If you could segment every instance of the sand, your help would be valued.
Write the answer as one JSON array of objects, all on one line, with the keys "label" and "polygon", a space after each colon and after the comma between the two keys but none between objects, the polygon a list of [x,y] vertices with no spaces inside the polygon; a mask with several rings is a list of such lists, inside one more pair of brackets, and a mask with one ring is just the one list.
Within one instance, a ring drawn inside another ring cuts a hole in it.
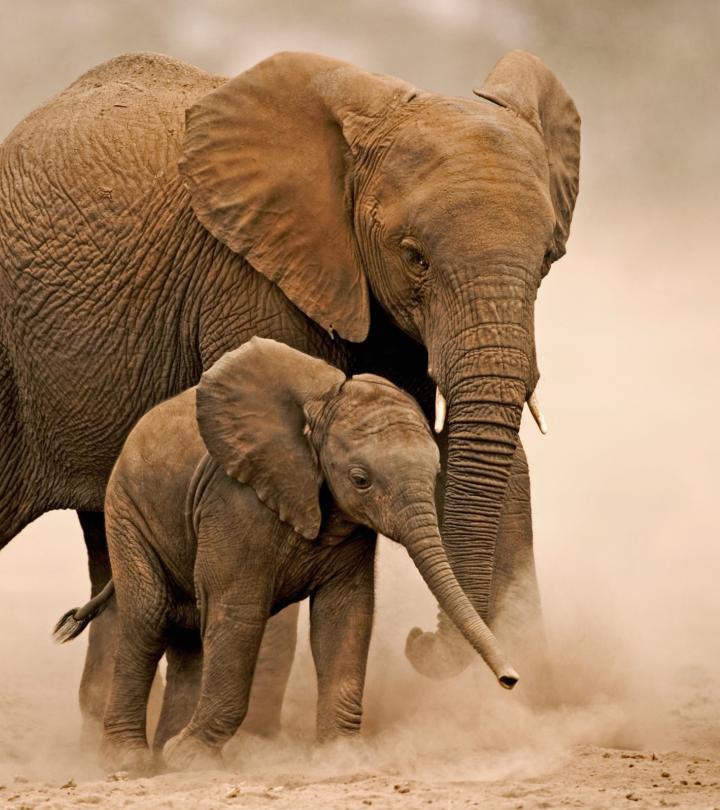
[{"label": "sand", "polygon": [[[225,749],[225,770],[131,778],[125,773],[107,774],[80,744],[80,720],[75,695],[84,649],[83,641],[57,648],[48,640],[53,618],[85,592],[81,550],[72,512],[47,515],[7,549],[0,576],[6,606],[3,623],[15,641],[13,655],[4,655],[0,675],[6,688],[0,701],[0,807],[31,809],[93,806],[112,808],[176,808],[253,807],[294,808],[515,808],[720,807],[720,687],[713,665],[717,649],[692,643],[697,654],[671,656],[656,648],[653,626],[644,637],[598,621],[597,596],[555,613],[558,597],[546,599],[557,678],[567,678],[559,704],[540,706],[532,702],[522,684],[512,694],[498,688],[481,664],[448,683],[429,682],[414,673],[401,654],[401,639],[415,620],[432,621],[433,603],[403,550],[383,540],[379,562],[379,604],[367,685],[365,730],[361,739],[320,747],[313,742],[313,674],[306,641],[306,616],[303,608],[299,651],[290,684],[281,737],[267,741],[240,733]],[[30,600],[32,581],[41,577],[45,587]]]},{"label": "sand", "polygon": [[386,775],[349,771],[330,777],[312,779],[302,775],[282,774],[270,779],[244,778],[242,773],[219,771],[164,775],[150,779],[128,780],[120,773],[99,781],[77,784],[71,779],[62,786],[43,783],[14,782],[2,789],[8,805],[20,808],[58,808],[94,805],[110,808],[161,808],[270,807],[276,810],[298,810],[302,808],[456,808],[469,807],[500,808],[551,808],[572,807],[595,808],[646,807],[717,808],[720,770],[717,761],[690,757],[679,753],[656,755],[579,745],[536,776],[516,776],[484,780],[423,779],[402,774]]}]

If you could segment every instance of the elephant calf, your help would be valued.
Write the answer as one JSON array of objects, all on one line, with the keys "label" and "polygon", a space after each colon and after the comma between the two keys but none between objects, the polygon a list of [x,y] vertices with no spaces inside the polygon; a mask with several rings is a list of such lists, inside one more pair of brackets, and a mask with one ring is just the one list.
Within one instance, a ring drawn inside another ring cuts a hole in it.
[{"label": "elephant calf", "polygon": [[106,495],[106,523],[113,579],[102,594],[82,609],[65,614],[57,633],[73,637],[116,591],[120,630],[113,682],[104,720],[104,747],[116,766],[149,767],[145,720],[149,689],[160,657],[167,651],[167,689],[156,740],[171,767],[183,767],[218,754],[244,718],[259,645],[270,614],[309,595],[311,601],[311,643],[318,681],[317,727],[319,739],[358,731],[372,617],[375,533],[379,531],[404,545],[439,603],[507,689],[518,679],[455,579],[441,544],[433,494],[439,463],[438,450],[418,405],[406,394],[379,376],[361,375],[347,379],[338,369],[272,340],[256,338],[222,357],[203,375],[199,385],[153,408],[133,429],[114,468]]}]

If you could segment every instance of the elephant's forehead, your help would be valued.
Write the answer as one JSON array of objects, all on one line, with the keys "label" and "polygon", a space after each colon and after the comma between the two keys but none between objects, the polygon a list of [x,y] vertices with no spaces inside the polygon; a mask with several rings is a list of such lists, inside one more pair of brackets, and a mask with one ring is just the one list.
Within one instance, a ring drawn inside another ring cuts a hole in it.
[{"label": "elephant's forehead", "polygon": [[425,419],[416,401],[408,394],[387,380],[373,375],[359,375],[346,381],[342,388],[342,395],[339,399],[337,413],[351,420],[359,420],[362,414],[366,418],[375,420],[380,424],[392,419],[396,419],[401,422],[405,421],[425,428]]},{"label": "elephant's forehead", "polygon": [[517,169],[519,164],[532,172],[547,165],[545,146],[539,134],[534,128],[507,109],[487,102],[431,96],[419,103],[416,109],[407,109],[404,122],[394,130],[393,143],[409,158],[424,158],[427,164],[449,165],[456,160],[507,162]]},{"label": "elephant's forehead", "polygon": [[468,110],[458,109],[446,101],[427,106],[400,127],[377,173],[373,196],[378,202],[386,225],[391,229],[414,228],[434,230],[439,215],[456,225],[450,228],[453,240],[459,236],[455,231],[473,224],[473,210],[486,226],[495,220],[499,234],[522,228],[534,244],[549,239],[554,225],[554,213],[549,194],[549,170],[545,148],[535,130],[501,107],[485,109],[487,105],[468,101]]},{"label": "elephant's forehead", "polygon": [[434,445],[427,423],[418,406],[409,395],[391,385],[351,379],[346,382],[337,403],[330,427],[330,433],[345,447],[361,442],[381,441],[387,443],[428,443]]},{"label": "elephant's forehead", "polygon": [[434,476],[439,462],[439,450],[428,432],[424,430],[415,422],[407,419],[391,419],[386,422],[376,419],[363,419],[336,425],[336,429],[331,429],[328,445],[332,455],[339,461],[364,463],[371,469],[389,474],[408,468]]}]

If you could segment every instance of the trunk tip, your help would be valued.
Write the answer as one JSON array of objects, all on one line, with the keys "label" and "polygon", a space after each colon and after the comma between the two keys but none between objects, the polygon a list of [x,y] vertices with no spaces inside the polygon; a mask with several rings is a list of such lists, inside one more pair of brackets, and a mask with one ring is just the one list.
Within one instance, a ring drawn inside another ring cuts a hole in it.
[{"label": "trunk tip", "polygon": [[498,675],[498,681],[503,688],[510,690],[512,690],[519,680],[519,676],[512,667],[507,667],[502,673]]}]

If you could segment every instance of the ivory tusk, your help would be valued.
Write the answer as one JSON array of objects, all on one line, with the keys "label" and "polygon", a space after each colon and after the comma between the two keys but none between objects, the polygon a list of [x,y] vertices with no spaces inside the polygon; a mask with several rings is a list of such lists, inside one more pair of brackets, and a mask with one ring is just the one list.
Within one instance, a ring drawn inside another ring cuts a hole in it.
[{"label": "ivory tusk", "polygon": [[544,436],[548,431],[547,423],[541,410],[537,395],[534,390],[527,402],[530,411],[540,431]]},{"label": "ivory tusk", "polygon": [[445,399],[438,386],[436,389],[435,408],[435,418],[434,429],[437,434],[441,433],[444,427],[447,410],[447,404]]}]

